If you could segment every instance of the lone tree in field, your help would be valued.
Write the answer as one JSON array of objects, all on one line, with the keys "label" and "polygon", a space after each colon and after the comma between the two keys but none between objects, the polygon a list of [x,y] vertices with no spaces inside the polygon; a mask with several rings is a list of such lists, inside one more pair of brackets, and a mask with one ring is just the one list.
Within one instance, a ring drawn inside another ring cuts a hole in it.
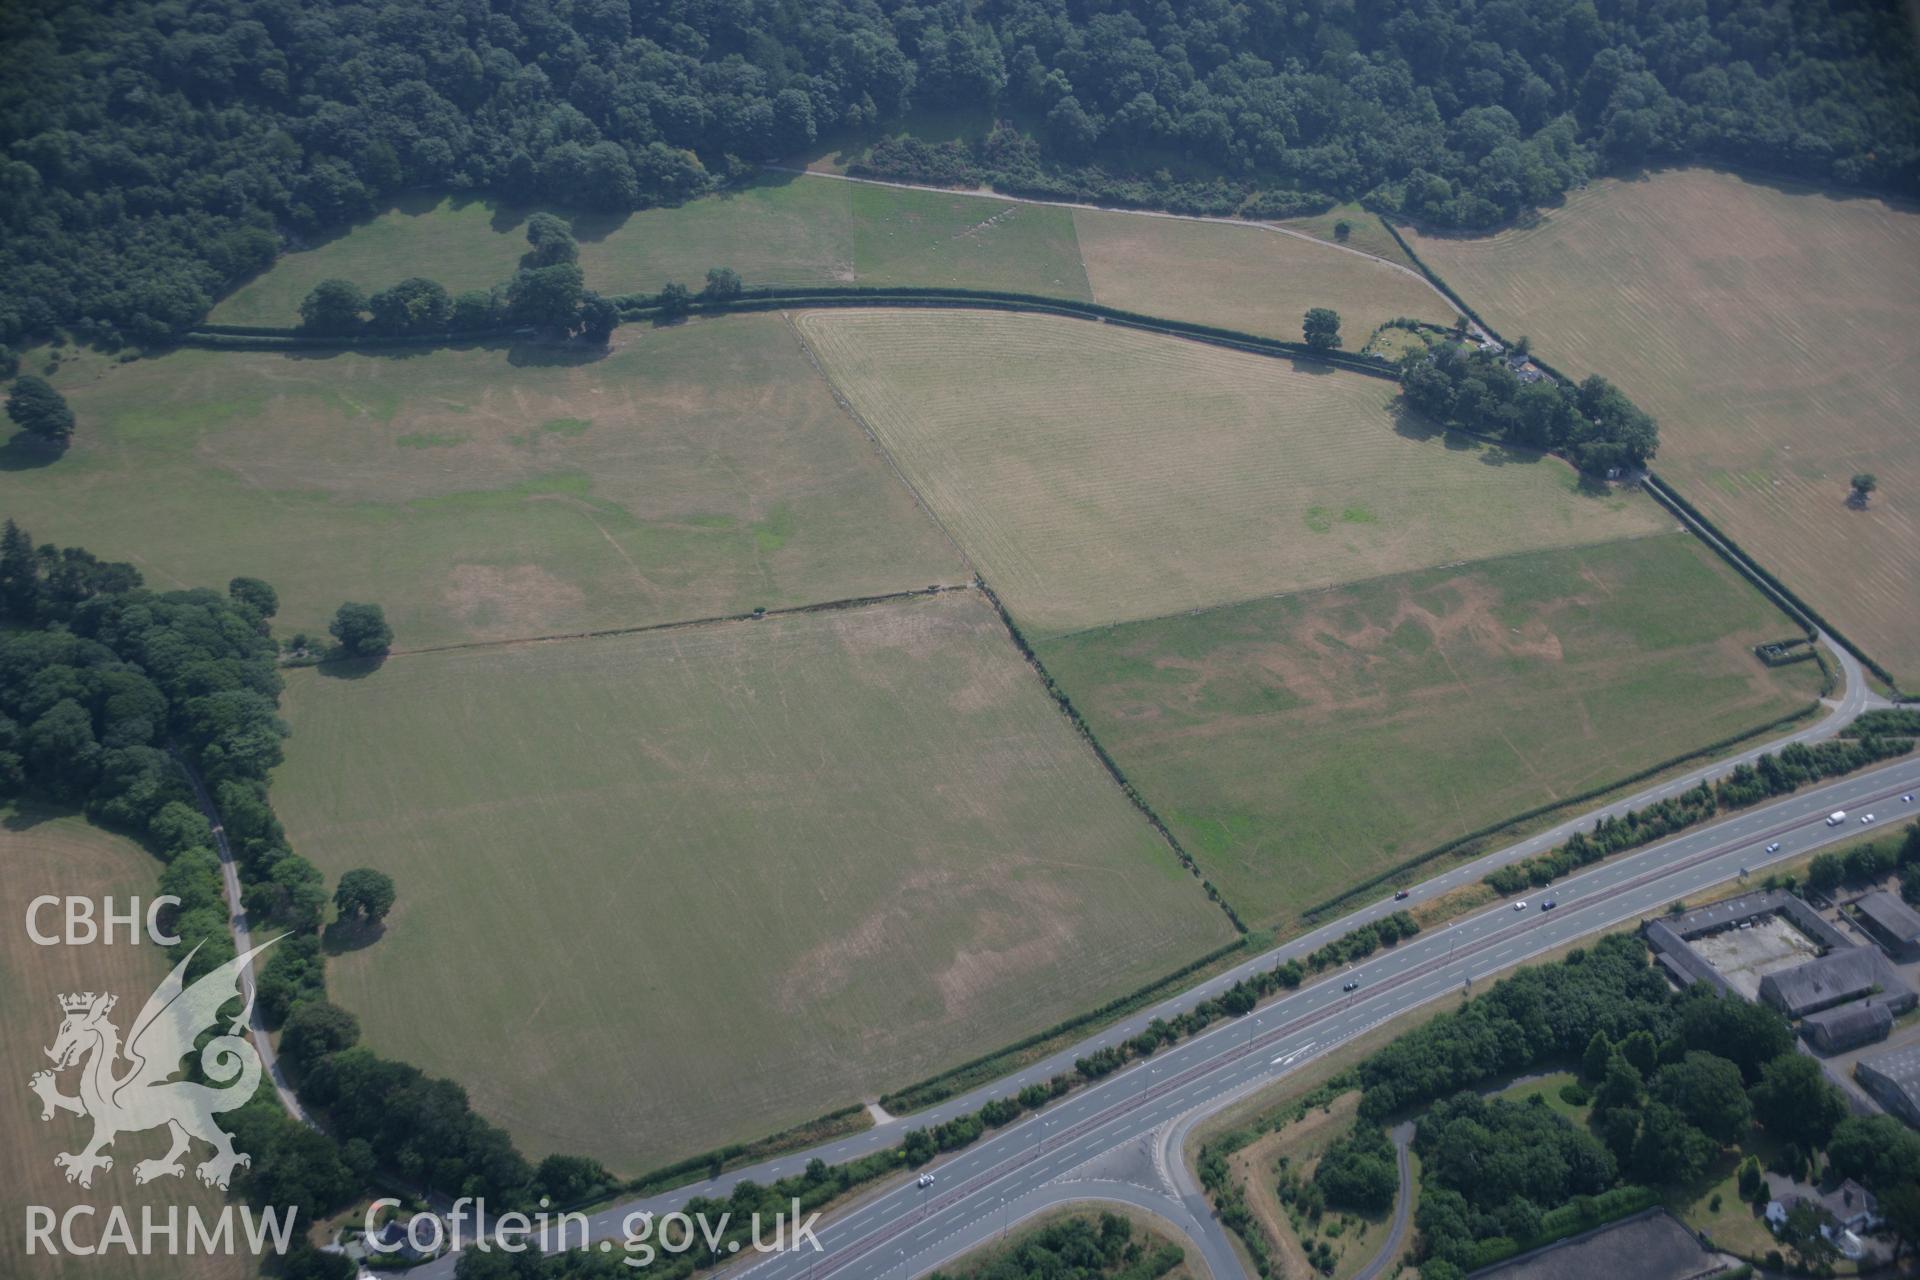
[{"label": "lone tree in field", "polygon": [[333,896],[341,919],[358,918],[371,923],[381,921],[394,905],[396,894],[394,882],[388,875],[370,868],[358,868],[342,874]]},{"label": "lone tree in field", "polygon": [[328,630],[338,643],[341,654],[350,657],[377,657],[387,653],[394,635],[379,604],[349,603],[341,604]]},{"label": "lone tree in field", "polygon": [[1863,508],[1867,506],[1871,495],[1877,488],[1877,477],[1870,473],[1861,473],[1852,476],[1849,503],[1854,506]]},{"label": "lone tree in field", "polygon": [[1317,350],[1331,350],[1340,347],[1339,327],[1341,318],[1332,308],[1314,307],[1305,312],[1303,327],[1305,343]]},{"label": "lone tree in field", "polygon": [[74,415],[61,394],[42,378],[32,375],[24,375],[15,382],[6,400],[6,414],[21,429],[49,443],[64,447],[70,441],[74,427]]}]

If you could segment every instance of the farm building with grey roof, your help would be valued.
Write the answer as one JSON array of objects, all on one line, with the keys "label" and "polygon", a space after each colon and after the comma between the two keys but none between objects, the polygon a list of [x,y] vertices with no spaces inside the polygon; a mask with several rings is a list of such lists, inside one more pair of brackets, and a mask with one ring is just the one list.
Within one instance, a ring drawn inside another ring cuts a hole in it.
[{"label": "farm building with grey roof", "polygon": [[1893,1011],[1884,1002],[1869,1000],[1839,1006],[1810,1014],[1803,1021],[1801,1029],[1814,1048],[1824,1054],[1835,1054],[1885,1039],[1891,1031],[1894,1019]]},{"label": "farm building with grey roof", "polygon": [[1793,1019],[1877,994],[1896,1016],[1915,1006],[1916,998],[1877,949],[1862,946],[1838,950],[1798,966],[1766,975],[1760,982],[1761,998]]},{"label": "farm building with grey roof", "polygon": [[1855,905],[1856,916],[1870,935],[1883,946],[1894,959],[1904,962],[1920,958],[1920,914],[1894,894],[1883,889],[1862,896]]},{"label": "farm building with grey roof", "polygon": [[1920,1043],[1912,1043],[1863,1058],[1855,1064],[1854,1075],[1861,1086],[1890,1113],[1902,1119],[1911,1126],[1920,1127]]}]

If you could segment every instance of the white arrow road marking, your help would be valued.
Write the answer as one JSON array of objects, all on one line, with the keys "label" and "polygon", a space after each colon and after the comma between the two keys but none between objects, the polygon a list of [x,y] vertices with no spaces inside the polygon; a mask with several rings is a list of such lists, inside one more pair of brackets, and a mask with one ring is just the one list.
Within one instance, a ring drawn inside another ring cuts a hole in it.
[{"label": "white arrow road marking", "polygon": [[1296,1050],[1273,1059],[1270,1065],[1278,1065],[1290,1062],[1312,1049],[1317,1042],[1310,1042]]}]

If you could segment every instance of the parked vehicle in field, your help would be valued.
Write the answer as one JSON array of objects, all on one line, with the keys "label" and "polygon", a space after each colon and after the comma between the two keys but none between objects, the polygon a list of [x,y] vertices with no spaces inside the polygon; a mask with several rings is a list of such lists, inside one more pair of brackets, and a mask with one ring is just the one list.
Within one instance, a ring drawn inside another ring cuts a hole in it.
[{"label": "parked vehicle in field", "polygon": [[1847,815],[1845,810],[1832,812],[1826,821],[1826,825],[1830,827],[1836,826],[1845,821]]}]

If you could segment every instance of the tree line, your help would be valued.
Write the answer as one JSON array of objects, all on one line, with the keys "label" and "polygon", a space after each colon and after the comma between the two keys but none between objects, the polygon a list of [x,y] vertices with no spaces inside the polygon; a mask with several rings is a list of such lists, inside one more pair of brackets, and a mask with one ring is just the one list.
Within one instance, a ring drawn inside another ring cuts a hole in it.
[{"label": "tree line", "polygon": [[1561,845],[1547,853],[1496,869],[1484,878],[1485,884],[1506,895],[1530,886],[1544,886],[1578,868],[1592,864],[1612,854],[1644,845],[1722,813],[1790,793],[1804,785],[1844,774],[1913,750],[1913,738],[1882,736],[1872,731],[1893,722],[1867,722],[1864,716],[1842,732],[1849,735],[1815,744],[1791,743],[1776,753],[1763,753],[1752,762],[1739,764],[1716,785],[1704,781],[1683,792],[1620,816],[1602,815],[1591,834],[1577,831]]},{"label": "tree line", "polygon": [[1659,440],[1657,423],[1602,376],[1592,375],[1573,388],[1529,365],[1524,338],[1510,353],[1491,344],[1483,347],[1456,340],[1442,342],[1429,353],[1409,353],[1402,364],[1402,389],[1406,402],[1436,423],[1498,438],[1522,447],[1563,453],[1586,473],[1604,477],[1611,471],[1641,468],[1657,454]]},{"label": "tree line", "polygon": [[[299,306],[300,331],[313,336],[350,337],[366,334],[391,337],[432,336],[489,333],[508,326],[604,345],[620,321],[620,302],[585,287],[574,234],[565,220],[544,211],[528,218],[526,235],[530,248],[510,281],[452,296],[438,281],[414,276],[368,295],[354,282],[334,277],[318,283]],[[666,321],[685,315],[695,301],[725,301],[740,296],[744,285],[732,268],[718,267],[708,270],[705,285],[697,294],[682,284],[670,281],[648,300]]]},{"label": "tree line", "polygon": [[[1888,1116],[1857,1117],[1814,1059],[1795,1051],[1793,1029],[1769,1006],[1719,995],[1703,984],[1676,993],[1650,964],[1641,938],[1616,933],[1555,963],[1522,969],[1453,1011],[1407,1033],[1360,1064],[1349,1083],[1363,1089],[1356,1128],[1332,1144],[1314,1175],[1326,1205],[1374,1212],[1390,1204],[1397,1179],[1382,1125],[1390,1116],[1421,1110],[1413,1145],[1424,1170],[1418,1217],[1422,1275],[1450,1280],[1550,1238],[1618,1214],[1600,1211],[1611,1196],[1623,1212],[1654,1200],[1640,1189],[1694,1185],[1728,1148],[1747,1144],[1757,1126],[1769,1137],[1774,1171],[1803,1179],[1817,1172],[1821,1152],[1830,1177],[1856,1177],[1882,1198],[1882,1210],[1905,1240],[1920,1238],[1920,1138]],[[1557,1114],[1536,1096],[1523,1103],[1475,1093],[1486,1081],[1576,1063],[1578,1079],[1561,1090],[1568,1104],[1591,1108],[1583,1125]],[[1819,1262],[1824,1247],[1817,1231],[1787,1234],[1803,1262]],[[1765,1203],[1757,1160],[1742,1169],[1743,1194]]]},{"label": "tree line", "polygon": [[966,144],[877,146],[867,164],[903,176],[993,182],[1028,193],[1282,215],[1338,195],[1447,225],[1485,227],[1613,168],[1680,159],[1745,161],[1821,180],[1914,190],[1920,171],[1920,78],[1898,4],[1741,0],[1709,7],[1473,4],[1125,3],[1080,8],[1033,0],[888,8],[841,0],[801,5],[633,6],[613,0],[507,8],[460,0],[404,0],[304,7],[277,0],[210,0],[188,8],[146,0],[99,8],[23,0],[0,14],[0,343],[18,344],[64,326],[104,346],[176,336],[280,250],[367,215],[403,190],[452,190],[613,213],[687,199],[826,138],[891,136],[914,109],[958,109],[1001,124]]},{"label": "tree line", "polygon": [[[190,761],[211,791],[242,880],[242,906],[258,929],[288,932],[268,953],[258,978],[257,1001],[270,1027],[277,1027],[302,1100],[327,1118],[327,1135],[306,1128],[281,1111],[270,1083],[230,1120],[240,1146],[254,1158],[240,1188],[254,1203],[297,1207],[311,1221],[349,1203],[382,1179],[398,1176],[414,1186],[517,1203],[612,1182],[597,1165],[558,1155],[535,1166],[515,1151],[506,1133],[471,1112],[464,1089],[358,1047],[357,1020],[326,1001],[321,931],[331,907],[336,928],[375,926],[396,902],[394,881],[373,867],[347,871],[329,896],[321,871],[293,849],[270,804],[268,785],[288,731],[279,714],[279,647],[268,632],[277,597],[264,581],[237,577],[227,590],[151,591],[131,565],[102,561],[85,550],[34,544],[27,532],[8,520],[0,540],[0,796],[82,811],[97,824],[140,841],[160,858],[159,889],[181,899],[168,926],[180,939],[171,952],[196,977],[235,955],[214,835],[179,760]],[[287,1266],[295,1280],[351,1276],[346,1259],[301,1248]]]}]

